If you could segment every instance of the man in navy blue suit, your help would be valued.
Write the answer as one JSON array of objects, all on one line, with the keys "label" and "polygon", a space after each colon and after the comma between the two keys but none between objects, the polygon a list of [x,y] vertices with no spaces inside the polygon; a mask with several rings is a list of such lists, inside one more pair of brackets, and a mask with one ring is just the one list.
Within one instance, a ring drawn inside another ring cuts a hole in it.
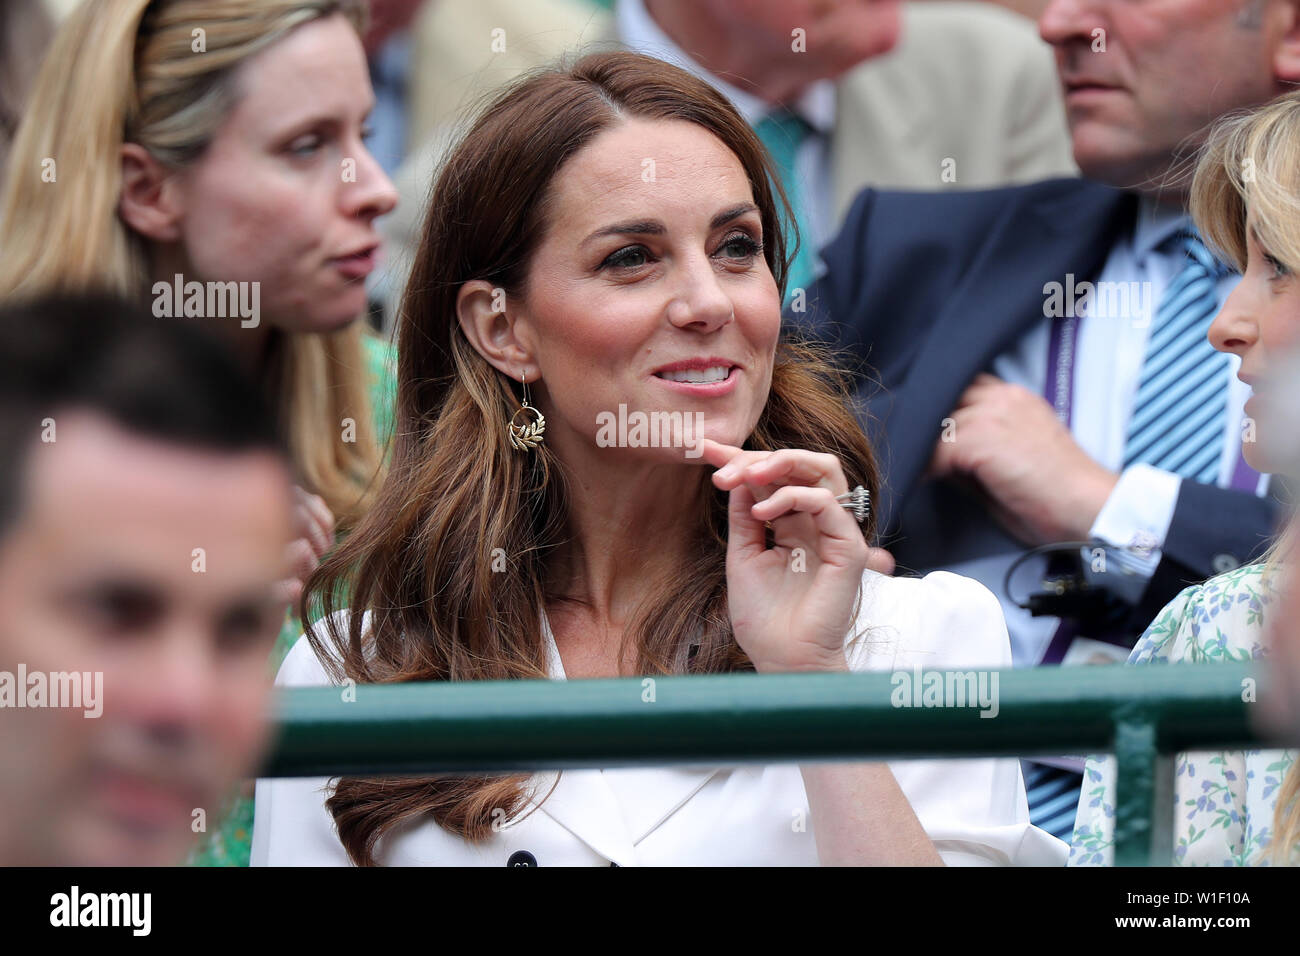
[{"label": "man in navy blue suit", "polygon": [[[866,190],[857,197],[840,234],[823,252],[827,272],[809,290],[804,316],[796,294],[792,316],[843,346],[861,363],[865,420],[886,474],[881,506],[882,543],[906,572],[946,568],[979,578],[1004,600],[1016,666],[1125,657],[1128,648],[1106,644],[1132,638],[1180,588],[1247,561],[1263,549],[1278,519],[1267,481],[1243,464],[1238,449],[1252,431],[1241,407],[1250,390],[1235,378],[1236,359],[1213,351],[1204,334],[1234,283],[1195,236],[1184,208],[1196,148],[1217,116],[1265,102],[1300,80],[1300,10],[1292,0],[1052,0],[1040,19],[1040,33],[1054,48],[1081,178],[997,190],[903,194]],[[1078,778],[1064,759],[1056,769],[1026,768],[1034,821],[1068,840],[1078,796]],[[1084,623],[1028,614],[1023,598],[1061,570],[1084,572],[1060,577],[1115,599]],[[1038,545],[1092,541],[1091,547],[1031,558],[1006,594],[1003,584],[1016,559]]]}]

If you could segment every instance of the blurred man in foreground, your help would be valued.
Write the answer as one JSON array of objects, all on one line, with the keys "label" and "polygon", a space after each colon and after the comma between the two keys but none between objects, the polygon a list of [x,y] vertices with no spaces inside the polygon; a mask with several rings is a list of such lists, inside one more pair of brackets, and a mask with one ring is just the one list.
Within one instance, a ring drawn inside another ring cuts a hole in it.
[{"label": "blurred man in foreground", "polygon": [[290,534],[290,477],[270,415],[230,359],[207,336],[109,299],[45,300],[0,310],[0,658],[0,865],[163,865],[179,863],[233,785],[252,770],[266,745],[267,659],[285,610],[273,592]]}]

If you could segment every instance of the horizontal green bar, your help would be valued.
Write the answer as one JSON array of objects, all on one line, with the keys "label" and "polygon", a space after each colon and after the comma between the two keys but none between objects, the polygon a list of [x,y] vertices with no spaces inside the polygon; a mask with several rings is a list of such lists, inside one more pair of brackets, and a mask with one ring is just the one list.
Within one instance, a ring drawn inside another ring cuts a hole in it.
[{"label": "horizontal green bar", "polygon": [[[1266,743],[1251,726],[1242,688],[1254,683],[1255,672],[1246,664],[1184,664],[1167,666],[1109,666],[960,672],[984,677],[986,691],[996,686],[996,716],[981,717],[982,706],[912,706],[916,673],[734,675],[605,680],[416,683],[282,690],[278,718],[280,734],[264,776],[504,771],[642,765],[767,763],[830,759],[952,757],[1110,752],[1114,745],[1115,715],[1120,708],[1140,702],[1157,722],[1155,741],[1160,753],[1191,749],[1258,747]],[[919,687],[935,679],[923,675]]]}]

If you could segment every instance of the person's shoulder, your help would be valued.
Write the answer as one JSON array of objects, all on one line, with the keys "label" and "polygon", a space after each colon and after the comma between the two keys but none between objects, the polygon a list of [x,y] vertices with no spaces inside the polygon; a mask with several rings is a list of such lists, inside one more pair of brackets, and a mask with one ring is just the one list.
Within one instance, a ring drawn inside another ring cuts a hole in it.
[{"label": "person's shoulder", "polygon": [[872,667],[894,665],[1011,667],[1010,646],[1001,604],[987,587],[973,579],[947,571],[933,571],[921,577],[887,576],[869,570],[865,573],[856,632],[863,644],[862,660],[870,660]]},{"label": "person's shoulder", "polygon": [[[325,665],[317,654],[305,632],[296,640],[281,664],[275,680],[276,685],[284,687],[309,686],[327,686],[335,683]],[[322,620],[315,625],[317,634],[325,638],[330,634],[329,622],[333,621],[333,630],[340,634],[347,634],[351,616],[347,608],[333,613],[327,620]],[[366,619],[363,615],[363,626]]]},{"label": "person's shoulder", "polygon": [[1209,601],[1243,599],[1248,595],[1264,592],[1272,594],[1269,565],[1262,561],[1253,564],[1245,565],[1221,573],[1201,583],[1189,587],[1183,592],[1189,594],[1189,601],[1199,604],[1203,604]]},{"label": "person's shoulder", "polygon": [[[932,190],[882,189],[868,185],[856,194],[848,210],[840,236],[875,245],[868,237],[873,230],[886,230],[893,236],[932,237],[938,241],[961,244],[974,237],[984,243],[993,224],[1037,210],[1049,220],[1058,221],[1075,214],[1113,207],[1124,201],[1124,193],[1112,187],[1076,177],[1058,177],[1029,183],[983,188]],[[897,251],[897,242],[888,248]]]},{"label": "person's shoulder", "polygon": [[367,328],[362,332],[362,343],[368,369],[374,374],[386,376],[395,373],[396,363],[396,348],[390,340],[379,333]]},{"label": "person's shoulder", "polygon": [[393,420],[396,398],[397,365],[397,349],[388,339],[367,328],[363,333],[362,340],[370,391],[374,424],[381,444],[386,442]]},{"label": "person's shoulder", "polygon": [[922,576],[888,576],[868,569],[863,576],[864,591],[878,595],[880,600],[898,602],[921,602],[938,610],[968,605],[971,601],[997,606],[997,600],[987,587],[975,579],[949,571],[939,570],[929,572]]},{"label": "person's shoulder", "polygon": [[277,686],[287,687],[328,685],[332,683],[324,667],[319,660],[305,633],[296,640],[285,657],[278,670],[275,682]]},{"label": "person's shoulder", "polygon": [[1264,620],[1269,606],[1277,597],[1270,584],[1268,565],[1257,563],[1224,572],[1201,583],[1188,586],[1166,605],[1140,638],[1130,659],[1133,663],[1193,661],[1251,660],[1264,654]]},{"label": "person's shoulder", "polygon": [[1124,194],[1113,187],[1078,177],[1057,177],[1028,183],[984,188],[936,190],[886,190],[867,187],[858,196],[873,196],[877,202],[909,205],[930,204],[943,207],[996,208],[1003,211],[1023,205],[1065,201],[1078,202],[1116,202]]},{"label": "person's shoulder", "polygon": [[383,410],[376,408],[376,414],[381,422],[385,420],[384,415],[391,415],[391,406],[396,385],[397,367],[397,351],[395,345],[386,337],[368,328],[362,332],[362,345],[372,398],[376,403],[384,406]]}]

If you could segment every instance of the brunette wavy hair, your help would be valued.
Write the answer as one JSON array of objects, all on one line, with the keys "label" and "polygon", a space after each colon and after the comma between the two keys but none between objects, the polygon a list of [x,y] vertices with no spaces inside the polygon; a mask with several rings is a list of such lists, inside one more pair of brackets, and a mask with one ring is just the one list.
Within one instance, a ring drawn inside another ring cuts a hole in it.
[{"label": "brunette wavy hair", "polygon": [[[490,101],[447,157],[437,177],[399,319],[397,420],[390,469],[373,508],[309,581],[303,602],[325,617],[307,630],[310,643],[336,681],[346,676],[363,683],[548,678],[539,610],[562,597],[548,590],[547,563],[566,534],[569,499],[563,465],[544,444],[525,456],[509,446],[503,424],[519,406],[516,386],[478,353],[460,329],[455,302],[463,282],[481,278],[515,296],[524,288],[531,259],[547,229],[551,184],[563,164],[603,131],[631,117],[692,122],[711,132],[733,152],[744,169],[762,218],[764,257],[782,292],[790,259],[778,209],[790,210],[764,146],[727,100],[702,80],[657,59],[625,52],[601,52],[521,78]],[[727,499],[701,470],[701,510],[692,558],[666,586],[648,590],[624,632],[643,674],[710,674],[754,669],[732,635],[726,588]],[[375,865],[380,837],[427,815],[446,830],[474,842],[491,836],[494,810],[513,817],[533,802],[529,774],[342,779],[327,802],[346,850],[357,865]],[[870,446],[851,409],[848,380],[826,351],[787,332],[777,344],[769,398],[745,447],[762,451],[793,447],[833,454],[841,461],[849,484],[877,491],[877,471]],[[493,554],[508,556],[508,571],[493,571]],[[863,528],[870,541],[875,531],[873,518]]]}]

